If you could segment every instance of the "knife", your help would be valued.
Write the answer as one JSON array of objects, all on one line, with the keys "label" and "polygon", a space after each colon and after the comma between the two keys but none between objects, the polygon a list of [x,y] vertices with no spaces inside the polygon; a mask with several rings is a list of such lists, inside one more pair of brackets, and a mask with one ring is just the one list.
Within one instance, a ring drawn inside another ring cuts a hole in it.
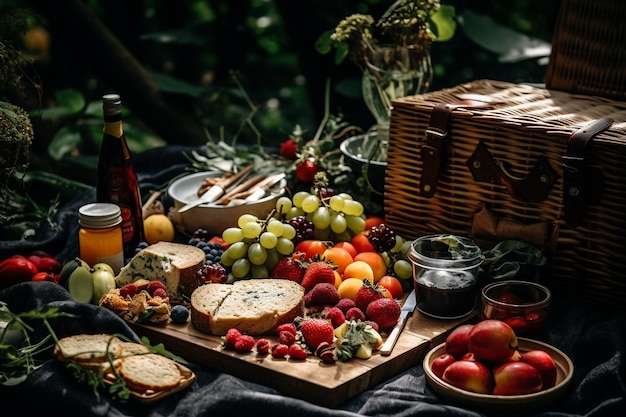
[{"label": "knife", "polygon": [[414,288],[407,297],[401,309],[401,313],[399,319],[381,348],[381,355],[386,356],[390,355],[396,343],[399,336],[403,329],[408,318],[413,312],[416,306],[416,296]]},{"label": "knife", "polygon": [[182,213],[201,204],[210,203],[214,202],[224,195],[226,189],[238,181],[246,175],[253,169],[254,165],[250,164],[233,175],[219,180],[205,192],[202,196],[178,209],[178,213]]}]

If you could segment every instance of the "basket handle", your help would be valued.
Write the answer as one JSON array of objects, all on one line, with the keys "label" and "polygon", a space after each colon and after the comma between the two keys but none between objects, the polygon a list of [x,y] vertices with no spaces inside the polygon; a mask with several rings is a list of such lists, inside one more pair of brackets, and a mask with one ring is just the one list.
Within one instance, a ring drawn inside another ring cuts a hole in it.
[{"label": "basket handle", "polygon": [[583,215],[583,204],[597,202],[600,198],[602,187],[602,172],[587,166],[585,162],[586,147],[593,138],[607,129],[613,124],[613,118],[603,118],[594,121],[572,133],[569,138],[566,153],[562,158],[563,162],[564,183],[563,187],[564,193],[564,204],[565,220],[569,226],[576,227],[581,223]]},{"label": "basket handle", "polygon": [[453,111],[458,108],[488,108],[492,106],[485,102],[478,102],[471,100],[465,100],[459,104],[439,103],[434,107],[430,117],[429,126],[425,132],[426,139],[424,144],[421,149],[421,154],[423,166],[420,187],[420,195],[426,198],[433,197],[436,191],[439,175],[445,168],[446,162],[445,160],[449,152],[450,140],[448,130],[448,125],[450,117]]},{"label": "basket handle", "polygon": [[527,202],[539,202],[544,200],[548,195],[552,187],[559,176],[552,168],[546,158],[542,156],[538,158],[535,164],[525,177],[517,178],[506,171],[503,162],[497,163],[490,153],[483,141],[479,141],[473,153],[466,163],[472,174],[475,181],[480,182],[500,183],[505,185],[510,194],[516,199]]}]

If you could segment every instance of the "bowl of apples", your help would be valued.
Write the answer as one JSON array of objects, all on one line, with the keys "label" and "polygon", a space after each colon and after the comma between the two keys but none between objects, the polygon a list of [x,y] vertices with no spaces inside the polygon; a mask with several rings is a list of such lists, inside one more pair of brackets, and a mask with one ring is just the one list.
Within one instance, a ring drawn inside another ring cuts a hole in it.
[{"label": "bowl of apples", "polygon": [[548,406],[556,401],[564,394],[570,383],[574,369],[573,363],[566,354],[551,345],[535,340],[518,337],[510,326],[501,320],[489,319],[473,324],[463,324],[453,329],[448,335],[445,341],[428,352],[423,361],[423,367],[428,384],[439,395],[452,403],[486,411],[505,412],[530,412]]}]

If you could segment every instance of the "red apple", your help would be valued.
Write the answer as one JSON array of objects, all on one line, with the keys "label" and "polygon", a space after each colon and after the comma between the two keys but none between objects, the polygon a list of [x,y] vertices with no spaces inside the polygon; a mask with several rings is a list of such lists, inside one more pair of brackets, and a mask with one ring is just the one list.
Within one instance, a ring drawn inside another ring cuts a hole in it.
[{"label": "red apple", "polygon": [[459,360],[449,365],[444,372],[442,380],[458,388],[476,393],[487,394],[491,393],[493,386],[493,377],[491,371],[483,364],[479,362],[466,360]]},{"label": "red apple", "polygon": [[493,364],[503,363],[507,361],[518,347],[518,341],[514,331],[509,325],[502,321],[494,319],[489,319],[478,322],[474,325],[468,336],[468,347],[470,352],[473,353],[477,361]]},{"label": "red apple", "polygon": [[445,370],[449,365],[456,361],[456,358],[450,354],[444,353],[437,357],[431,364],[431,369],[435,375],[436,375],[441,379]]},{"label": "red apple", "polygon": [[522,353],[520,360],[533,366],[538,370],[542,378],[543,384],[542,389],[547,389],[552,387],[556,384],[557,372],[557,367],[552,357],[547,352],[537,349]]},{"label": "red apple", "polygon": [[472,324],[465,324],[457,327],[452,330],[447,337],[445,343],[446,353],[448,353],[455,357],[458,360],[462,358],[464,354],[465,354],[469,351],[468,346],[468,336],[474,325]]},{"label": "red apple", "polygon": [[535,367],[527,363],[519,361],[508,362],[501,365],[494,370],[494,374],[495,386],[493,390],[493,395],[524,395],[540,391],[542,388],[542,380],[541,375]]}]

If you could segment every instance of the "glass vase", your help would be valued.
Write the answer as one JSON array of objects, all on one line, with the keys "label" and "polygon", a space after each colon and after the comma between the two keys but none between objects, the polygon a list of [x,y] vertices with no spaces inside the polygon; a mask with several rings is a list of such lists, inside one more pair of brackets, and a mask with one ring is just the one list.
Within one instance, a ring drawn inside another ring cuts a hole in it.
[{"label": "glass vase", "polygon": [[362,95],[366,105],[374,117],[376,122],[370,132],[375,131],[376,135],[366,134],[363,143],[363,154],[368,156],[368,159],[385,162],[388,142],[391,107],[392,100],[410,95],[426,93],[432,81],[432,65],[429,52],[419,48],[408,46],[381,46],[375,48],[362,77]]}]

